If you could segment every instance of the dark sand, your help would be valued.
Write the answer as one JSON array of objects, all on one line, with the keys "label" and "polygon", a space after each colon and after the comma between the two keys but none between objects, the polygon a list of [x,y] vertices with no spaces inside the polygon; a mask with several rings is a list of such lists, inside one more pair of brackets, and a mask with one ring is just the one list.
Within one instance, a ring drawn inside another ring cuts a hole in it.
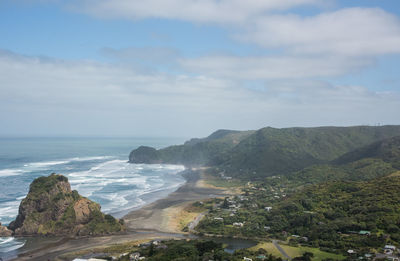
[{"label": "dark sand", "polygon": [[187,235],[177,233],[171,234],[166,221],[164,210],[170,207],[180,205],[186,202],[205,199],[218,196],[227,196],[222,189],[209,188],[198,185],[201,174],[201,169],[194,171],[186,171],[185,175],[187,182],[176,191],[172,193],[166,198],[157,201],[140,209],[128,213],[124,218],[127,228],[126,233],[119,235],[111,235],[107,236],[71,239],[67,238],[54,238],[54,242],[49,243],[47,240],[41,244],[38,237],[38,243],[21,248],[22,253],[15,260],[45,260],[66,260],[57,258],[63,254],[124,243],[143,239],[162,238],[185,238]]}]

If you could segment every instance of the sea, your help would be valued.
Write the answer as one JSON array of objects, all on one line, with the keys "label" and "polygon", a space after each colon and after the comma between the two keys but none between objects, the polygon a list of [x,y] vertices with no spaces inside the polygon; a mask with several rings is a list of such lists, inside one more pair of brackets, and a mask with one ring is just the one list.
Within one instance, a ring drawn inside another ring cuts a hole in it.
[{"label": "sea", "polygon": [[[72,188],[76,190],[82,195],[100,204],[102,211],[119,218],[130,211],[165,197],[185,183],[181,173],[185,168],[180,165],[156,164],[132,164],[127,162],[130,151],[141,145],[145,145],[160,148],[184,142],[184,138],[58,138],[52,137],[50,138],[0,138],[0,222],[5,226],[17,217],[20,202],[28,193],[30,184],[35,178],[53,173],[63,174],[68,178]],[[23,238],[0,238],[0,257],[5,258],[11,253],[22,247],[26,243]]]}]

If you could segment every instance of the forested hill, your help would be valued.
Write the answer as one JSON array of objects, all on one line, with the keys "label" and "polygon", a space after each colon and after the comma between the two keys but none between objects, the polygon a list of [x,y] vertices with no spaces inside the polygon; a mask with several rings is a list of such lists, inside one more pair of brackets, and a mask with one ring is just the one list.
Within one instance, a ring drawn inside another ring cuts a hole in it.
[{"label": "forested hill", "polygon": [[360,148],[345,154],[328,164],[313,165],[288,175],[288,179],[308,183],[321,183],[329,181],[345,180],[352,181],[369,180],[375,178],[389,175],[400,170],[400,136],[385,139]]},{"label": "forested hill", "polygon": [[222,154],[227,153],[244,139],[251,135],[256,131],[243,131],[219,130],[207,137],[199,139],[197,137],[186,142],[182,145],[171,146],[158,150],[150,147],[142,146],[132,151],[129,156],[129,162],[134,163],[158,163],[181,164],[188,166],[198,166],[214,164],[213,162],[218,161]]},{"label": "forested hill", "polygon": [[317,164],[327,164],[343,156],[342,162],[351,157],[345,154],[375,143],[382,140],[391,138],[395,136],[400,136],[400,126],[356,126],[354,127],[328,127],[306,128],[288,128],[280,129],[268,127],[255,131],[247,131],[243,132],[222,130],[218,131],[203,139],[192,139],[183,145],[173,146],[158,150],[148,147],[140,147],[131,153],[129,159],[131,163],[168,163],[183,164],[187,166],[197,166],[201,165],[214,166],[220,171],[224,171],[230,175],[250,179],[282,174],[286,175]]}]

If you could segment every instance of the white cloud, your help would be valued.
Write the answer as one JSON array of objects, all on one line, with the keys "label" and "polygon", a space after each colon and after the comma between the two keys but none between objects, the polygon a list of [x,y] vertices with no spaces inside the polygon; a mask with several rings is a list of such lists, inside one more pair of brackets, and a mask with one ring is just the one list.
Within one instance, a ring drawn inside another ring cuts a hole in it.
[{"label": "white cloud", "polygon": [[226,56],[208,56],[195,59],[181,59],[180,64],[185,68],[191,71],[204,74],[235,79],[246,79],[250,80],[261,79],[289,79],[319,77],[334,76],[346,74],[350,72],[354,72],[369,65],[373,64],[373,60],[361,58],[355,59],[351,59],[341,56],[256,56],[252,57]]},{"label": "white cloud", "polygon": [[376,93],[359,86],[334,86],[313,80],[267,81],[263,90],[259,91],[243,88],[237,81],[215,76],[170,75],[163,73],[142,74],[127,66],[84,61],[71,62],[49,58],[30,57],[6,52],[0,52],[0,115],[2,128],[0,134],[39,135],[53,134],[66,135],[164,135],[181,136],[185,135],[202,136],[218,128],[253,129],[269,125],[280,127],[294,126],[339,125],[374,123],[397,123],[400,101],[398,93]]},{"label": "white cloud", "polygon": [[148,0],[144,1],[128,0],[79,0],[75,6],[77,10],[91,14],[99,17],[114,18],[124,18],[136,20],[138,19],[153,18],[175,19],[185,21],[205,23],[243,23],[255,16],[259,16],[266,12],[281,10],[286,10],[298,6],[316,4],[321,4],[327,1],[317,0],[245,0],[200,0]]},{"label": "white cloud", "polygon": [[332,12],[322,13],[315,16],[303,17],[296,15],[285,15],[265,16],[256,18],[252,23],[248,24],[247,29],[236,37],[244,41],[252,42],[267,48],[284,48],[292,53],[311,54],[336,54],[350,56],[373,56],[400,52],[400,20],[395,16],[377,8],[348,8]]}]

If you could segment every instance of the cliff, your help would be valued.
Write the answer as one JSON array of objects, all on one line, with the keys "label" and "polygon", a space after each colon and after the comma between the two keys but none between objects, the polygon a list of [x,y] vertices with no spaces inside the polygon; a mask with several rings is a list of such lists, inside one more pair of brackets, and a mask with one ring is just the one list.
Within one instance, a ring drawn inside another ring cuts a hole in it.
[{"label": "cliff", "polygon": [[31,183],[29,192],[25,199],[21,202],[18,215],[15,221],[11,222],[8,228],[13,231],[15,235],[96,235],[114,233],[119,232],[124,230],[122,223],[110,215],[103,214],[100,209],[100,205],[86,198],[79,195],[77,191],[72,191],[68,179],[64,176],[52,173],[49,177],[40,177],[36,179]]}]

